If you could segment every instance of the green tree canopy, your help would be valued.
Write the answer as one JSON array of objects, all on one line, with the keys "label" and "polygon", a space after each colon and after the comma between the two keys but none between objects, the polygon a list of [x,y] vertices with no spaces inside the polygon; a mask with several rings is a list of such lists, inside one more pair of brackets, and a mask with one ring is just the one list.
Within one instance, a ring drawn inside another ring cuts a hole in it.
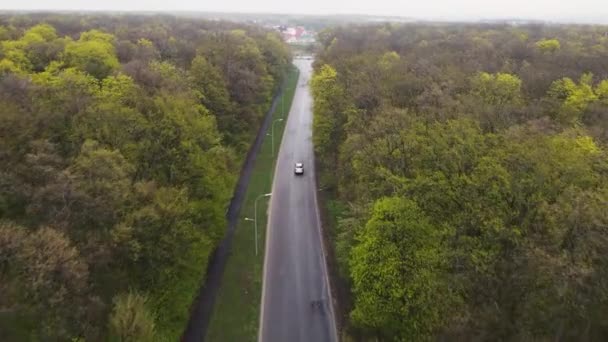
[{"label": "green tree canopy", "polygon": [[535,43],[536,47],[542,52],[549,53],[553,53],[559,50],[560,50],[561,45],[559,40],[555,39],[542,39],[544,40],[540,40]]},{"label": "green tree canopy", "polygon": [[352,250],[351,265],[353,281],[353,289],[356,299],[352,317],[355,322],[373,331],[380,337],[397,340],[413,339],[418,340],[429,340],[435,330],[446,317],[452,300],[444,276],[445,258],[442,246],[442,229],[431,224],[414,202],[400,198],[386,198],[378,201],[374,206],[370,219],[360,234],[358,245]]},{"label": "green tree canopy", "polygon": [[99,79],[103,79],[112,73],[115,69],[119,67],[119,63],[115,53],[113,43],[114,39],[112,35],[95,30],[82,33],[78,41],[68,42],[65,48],[64,57],[65,62],[69,65],[77,68],[90,74]]}]

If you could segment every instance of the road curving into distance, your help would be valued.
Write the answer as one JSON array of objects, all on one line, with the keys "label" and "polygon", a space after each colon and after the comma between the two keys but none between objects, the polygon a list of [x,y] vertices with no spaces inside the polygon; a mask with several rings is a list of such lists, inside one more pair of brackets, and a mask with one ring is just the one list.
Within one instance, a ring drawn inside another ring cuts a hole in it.
[{"label": "road curving into distance", "polygon": [[[312,60],[296,59],[294,63],[300,71],[300,76],[287,122],[277,160],[270,204],[265,257],[263,287],[259,333],[259,341],[264,342],[309,342],[338,341],[323,247],[317,199],[312,138],[312,100],[308,85],[312,72]],[[295,162],[302,162],[304,166],[304,175],[294,175]]]}]

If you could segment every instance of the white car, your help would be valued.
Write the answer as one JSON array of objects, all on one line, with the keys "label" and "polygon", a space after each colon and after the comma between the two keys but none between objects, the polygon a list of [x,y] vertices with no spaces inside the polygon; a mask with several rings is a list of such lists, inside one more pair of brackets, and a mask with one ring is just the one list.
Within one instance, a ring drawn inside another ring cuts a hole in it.
[{"label": "white car", "polygon": [[303,167],[303,163],[299,162],[297,163],[295,163],[295,172],[294,170],[295,175],[303,175],[304,173]]}]

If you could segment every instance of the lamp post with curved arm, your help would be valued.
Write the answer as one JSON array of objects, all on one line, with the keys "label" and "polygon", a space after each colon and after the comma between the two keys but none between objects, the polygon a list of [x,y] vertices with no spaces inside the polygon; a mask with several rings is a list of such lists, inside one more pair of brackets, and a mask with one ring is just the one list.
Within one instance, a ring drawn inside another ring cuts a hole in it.
[{"label": "lamp post with curved arm", "polygon": [[257,197],[254,202],[254,219],[249,218],[245,216],[245,220],[254,222],[254,226],[255,252],[256,257],[258,254],[258,241],[257,220],[257,203],[260,198],[266,197],[270,197],[272,193],[265,193],[267,194],[262,194]]}]

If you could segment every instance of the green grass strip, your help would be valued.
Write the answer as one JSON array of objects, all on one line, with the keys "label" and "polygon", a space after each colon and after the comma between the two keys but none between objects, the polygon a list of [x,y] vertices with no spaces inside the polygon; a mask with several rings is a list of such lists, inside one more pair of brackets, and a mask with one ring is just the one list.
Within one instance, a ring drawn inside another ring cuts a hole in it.
[{"label": "green grass strip", "polygon": [[[273,115],[273,121],[267,132],[272,133],[272,124],[274,124],[274,131],[275,155],[271,155],[271,136],[266,136],[256,160],[238,222],[232,243],[231,252],[222,279],[221,287],[215,304],[206,339],[208,341],[256,341],[257,337],[259,320],[267,221],[268,198],[261,198],[258,202],[258,256],[255,255],[255,239],[253,222],[245,220],[245,217],[254,218],[254,201],[259,195],[270,192],[275,163],[287,118],[296,88],[299,71],[293,66],[288,75],[287,84],[283,97],[283,106],[279,100]],[[275,123],[278,118],[283,120]]]}]

